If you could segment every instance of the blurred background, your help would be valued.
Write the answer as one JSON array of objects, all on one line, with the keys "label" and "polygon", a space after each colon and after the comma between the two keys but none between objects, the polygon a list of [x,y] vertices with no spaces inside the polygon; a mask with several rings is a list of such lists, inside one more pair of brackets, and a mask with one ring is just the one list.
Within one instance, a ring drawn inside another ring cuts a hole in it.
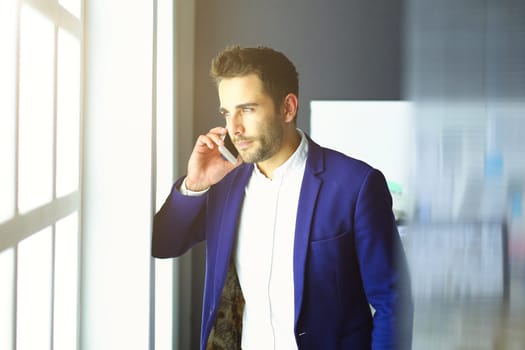
[{"label": "blurred background", "polygon": [[285,53],[296,64],[300,77],[300,101],[298,125],[320,143],[366,161],[384,172],[393,198],[393,207],[411,270],[415,309],[413,349],[525,349],[525,174],[525,80],[525,2],[521,0],[406,0],[382,1],[338,0],[316,1],[194,0],[116,1],[90,0],[0,0],[0,253],[0,349],[197,349],[199,340],[204,267],[204,244],[179,259],[157,260],[150,258],[151,218],[163,202],[175,178],[182,176],[196,136],[221,123],[215,86],[207,75],[211,58],[228,44],[267,45]]}]

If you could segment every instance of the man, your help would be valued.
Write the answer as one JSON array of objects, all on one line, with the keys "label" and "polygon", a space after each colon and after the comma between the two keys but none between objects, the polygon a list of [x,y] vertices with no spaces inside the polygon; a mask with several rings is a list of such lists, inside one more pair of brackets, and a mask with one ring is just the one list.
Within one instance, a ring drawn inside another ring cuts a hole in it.
[{"label": "man", "polygon": [[[318,145],[296,126],[298,103],[298,75],[293,64],[281,53],[265,47],[251,48],[231,47],[222,52],[212,61],[211,74],[217,83],[221,111],[227,128],[217,127],[198,137],[188,163],[187,175],[176,182],[167,200],[154,219],[152,253],[155,257],[173,257],[181,255],[198,242],[206,240],[206,272],[200,349],[316,349],[410,349],[412,321],[412,305],[406,264],[391,208],[391,199],[383,174],[364,163]],[[227,132],[240,153],[236,163],[227,162],[218,151]]]}]

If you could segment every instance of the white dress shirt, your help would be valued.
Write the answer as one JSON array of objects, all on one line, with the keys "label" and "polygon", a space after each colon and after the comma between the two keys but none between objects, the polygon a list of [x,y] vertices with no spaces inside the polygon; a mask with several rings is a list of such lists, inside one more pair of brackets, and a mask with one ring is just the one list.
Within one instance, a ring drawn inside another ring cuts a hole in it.
[{"label": "white dress shirt", "polygon": [[235,263],[240,285],[246,302],[243,318],[242,349],[267,349],[284,350],[297,349],[294,333],[294,306],[293,249],[295,233],[295,225],[300,192],[307,157],[308,145],[305,135],[301,132],[301,141],[299,147],[287,161],[274,171],[272,179],[265,177],[255,165],[250,179],[245,189],[245,195],[241,210],[236,245],[234,249]]},{"label": "white dress shirt", "polygon": [[[308,143],[303,132],[299,130],[301,141],[297,149],[288,160],[275,170],[272,179],[265,177],[254,164],[253,172],[245,189],[245,194],[240,214],[240,218],[234,252],[235,265],[245,302],[242,331],[242,349],[263,349],[286,350],[297,349],[294,333],[294,298],[293,251],[297,210],[308,150]],[[185,195],[196,196],[204,194],[207,190],[196,192],[188,190],[184,181],[179,191]]]}]

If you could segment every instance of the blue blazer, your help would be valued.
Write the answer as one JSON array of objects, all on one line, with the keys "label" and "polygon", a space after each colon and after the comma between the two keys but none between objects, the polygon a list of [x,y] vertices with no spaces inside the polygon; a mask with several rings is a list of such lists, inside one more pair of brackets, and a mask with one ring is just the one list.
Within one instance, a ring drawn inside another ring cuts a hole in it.
[{"label": "blue blazer", "polygon": [[[392,201],[383,175],[365,163],[320,146],[309,139],[309,151],[299,201],[293,254],[294,286],[295,336],[299,349],[325,350],[368,349],[409,349],[411,341],[413,307],[405,257],[392,212]],[[253,164],[243,164],[231,172],[220,182],[210,188],[206,195],[198,197],[182,196],[178,190],[183,178],[177,181],[163,206],[154,217],[152,244],[152,255],[156,257],[175,257],[181,255],[198,242],[206,240],[206,271],[201,334],[201,350],[205,346],[215,319],[231,256],[245,187],[253,170]]]}]

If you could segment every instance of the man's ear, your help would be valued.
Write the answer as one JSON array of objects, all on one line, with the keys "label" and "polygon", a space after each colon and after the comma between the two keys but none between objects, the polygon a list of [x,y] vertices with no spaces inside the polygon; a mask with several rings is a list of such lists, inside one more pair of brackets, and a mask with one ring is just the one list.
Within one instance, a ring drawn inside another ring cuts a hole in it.
[{"label": "man's ear", "polygon": [[298,99],[296,95],[292,93],[288,93],[290,94],[286,95],[283,101],[282,106],[282,113],[284,122],[288,123],[294,121],[295,118],[297,114],[298,106]]}]

